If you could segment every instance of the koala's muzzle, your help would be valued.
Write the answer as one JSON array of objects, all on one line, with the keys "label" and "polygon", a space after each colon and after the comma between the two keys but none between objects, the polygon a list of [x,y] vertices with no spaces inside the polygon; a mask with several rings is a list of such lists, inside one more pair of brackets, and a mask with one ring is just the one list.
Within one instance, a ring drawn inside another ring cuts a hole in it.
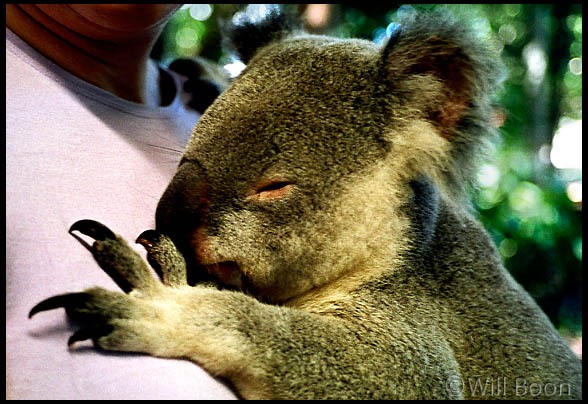
[{"label": "koala's muzzle", "polygon": [[184,161],[179,168],[160,200],[156,212],[156,230],[169,236],[184,255],[188,263],[193,260],[193,254],[189,251],[190,247],[189,242],[192,233],[201,225],[204,212],[208,206],[209,189],[204,171],[197,162],[189,161]]},{"label": "koala's muzzle", "polygon": [[206,205],[208,190],[206,178],[203,171],[198,163],[190,161],[185,161],[180,166],[171,182],[168,186],[160,200],[156,212],[156,226],[157,230],[166,234],[176,241],[175,235],[185,235],[184,230],[192,230],[199,225],[201,215],[201,211]]},{"label": "koala's muzzle", "polygon": [[215,254],[208,240],[207,230],[208,224],[206,219],[209,213],[210,201],[210,184],[205,172],[197,162],[185,160],[180,166],[174,177],[159,202],[156,213],[156,230],[171,238],[184,257],[188,268],[188,283],[193,284],[205,280],[209,281],[216,280],[227,286],[240,287],[242,283],[240,270],[236,262],[222,259]]}]

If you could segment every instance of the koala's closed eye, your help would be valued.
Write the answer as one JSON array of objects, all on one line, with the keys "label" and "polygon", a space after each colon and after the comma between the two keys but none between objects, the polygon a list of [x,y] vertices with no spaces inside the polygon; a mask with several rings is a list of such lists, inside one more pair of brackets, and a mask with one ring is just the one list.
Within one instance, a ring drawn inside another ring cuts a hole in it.
[{"label": "koala's closed eye", "polygon": [[288,195],[293,191],[295,186],[292,182],[279,179],[272,180],[260,183],[259,185],[253,188],[252,194],[247,196],[247,200],[254,201],[267,201],[276,199],[284,197]]}]

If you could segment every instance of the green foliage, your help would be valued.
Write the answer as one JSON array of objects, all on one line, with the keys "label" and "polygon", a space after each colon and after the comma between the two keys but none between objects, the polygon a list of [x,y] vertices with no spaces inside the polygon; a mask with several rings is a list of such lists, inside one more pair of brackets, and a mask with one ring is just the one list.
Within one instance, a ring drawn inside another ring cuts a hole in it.
[{"label": "green foliage", "polygon": [[[500,130],[501,139],[489,161],[481,168],[479,177],[480,187],[474,199],[481,220],[493,237],[511,274],[529,291],[560,330],[571,335],[581,335],[582,287],[582,208],[581,201],[569,194],[570,184],[581,187],[581,166],[574,169],[557,169],[552,165],[549,155],[554,134],[570,120],[581,120],[582,113],[581,104],[582,10],[579,4],[564,3],[556,6],[545,4],[488,4],[444,5],[456,16],[467,19],[500,50],[509,73],[498,103],[504,110],[497,109],[497,116],[506,115]],[[238,9],[253,14],[263,12],[259,5],[213,5],[207,18],[194,19],[194,14],[206,15],[206,7],[185,5],[168,25],[162,40],[162,60],[199,55],[215,60],[224,65],[231,62],[230,55],[221,50],[218,32],[218,18],[230,18]],[[327,25],[308,27],[311,31],[343,37],[356,37],[382,42],[393,28],[398,14],[439,7],[435,5],[403,6],[371,5],[367,6],[330,5]],[[574,147],[581,150],[581,138]]]}]

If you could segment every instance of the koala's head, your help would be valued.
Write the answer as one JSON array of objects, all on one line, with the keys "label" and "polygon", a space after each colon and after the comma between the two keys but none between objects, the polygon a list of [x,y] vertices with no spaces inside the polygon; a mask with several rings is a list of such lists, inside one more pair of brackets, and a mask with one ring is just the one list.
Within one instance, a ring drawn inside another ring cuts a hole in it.
[{"label": "koala's head", "polygon": [[230,34],[236,51],[248,66],[234,82],[203,114],[192,135],[177,172],[161,200],[156,215],[158,229],[172,237],[195,271],[212,272],[227,284],[244,284],[258,295],[279,302],[349,274],[368,277],[391,266],[414,241],[409,205],[415,201],[414,179],[426,178],[450,198],[459,198],[470,172],[472,158],[488,131],[491,115],[488,97],[497,81],[494,59],[469,31],[440,15],[420,16],[403,22],[384,46],[361,40],[311,35],[289,29],[280,14],[272,14],[257,24],[248,22],[235,26]]}]

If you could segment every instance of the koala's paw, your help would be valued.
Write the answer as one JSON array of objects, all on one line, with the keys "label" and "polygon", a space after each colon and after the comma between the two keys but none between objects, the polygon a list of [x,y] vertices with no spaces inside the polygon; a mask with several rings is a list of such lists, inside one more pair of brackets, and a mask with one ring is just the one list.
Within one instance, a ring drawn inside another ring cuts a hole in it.
[{"label": "koala's paw", "polygon": [[[141,257],[127,243],[124,239],[114,234],[109,228],[98,222],[91,220],[80,220],[72,225],[69,232],[90,251],[99,265],[117,284],[123,291],[128,292],[134,289],[146,290],[158,287],[159,283],[152,277],[149,269]],[[165,285],[170,286],[182,286],[187,284],[186,277],[186,264],[182,255],[168,237],[154,230],[147,230],[138,237],[136,242],[142,245],[147,251],[147,259]],[[94,243],[90,246],[82,239],[74,233],[75,230],[94,239]]]},{"label": "koala's paw", "polygon": [[[70,318],[83,322],[87,325],[72,335],[68,342],[69,346],[80,340],[92,339],[95,345],[107,349],[158,354],[156,341],[169,330],[166,311],[174,306],[176,299],[175,293],[187,286],[185,260],[168,237],[152,230],[148,230],[140,235],[137,241],[147,249],[149,261],[158,274],[162,282],[157,281],[142,258],[122,239],[105,226],[92,220],[83,220],[75,223],[70,229],[70,233],[89,249],[100,266],[121,288],[125,293],[109,291],[101,288],[91,288],[79,293],[72,293],[51,297],[34,306],[28,318],[39,312],[63,307]],[[90,246],[72,231],[77,231],[94,239],[94,243]]]}]

